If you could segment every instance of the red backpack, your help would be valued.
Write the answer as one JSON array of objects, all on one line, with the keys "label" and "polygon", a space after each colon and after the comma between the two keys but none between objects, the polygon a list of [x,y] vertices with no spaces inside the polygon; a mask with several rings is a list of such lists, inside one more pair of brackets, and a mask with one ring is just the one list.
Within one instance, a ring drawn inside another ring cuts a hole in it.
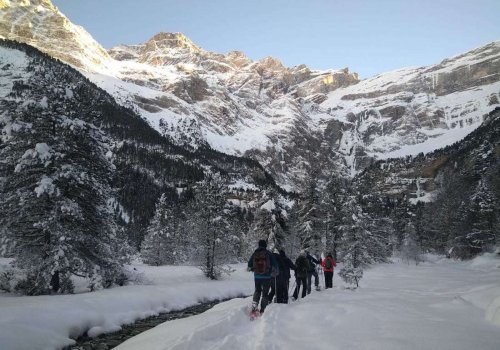
[{"label": "red backpack", "polygon": [[253,259],[253,269],[255,273],[260,275],[264,275],[269,273],[270,261],[269,255],[266,250],[258,250],[254,252]]}]

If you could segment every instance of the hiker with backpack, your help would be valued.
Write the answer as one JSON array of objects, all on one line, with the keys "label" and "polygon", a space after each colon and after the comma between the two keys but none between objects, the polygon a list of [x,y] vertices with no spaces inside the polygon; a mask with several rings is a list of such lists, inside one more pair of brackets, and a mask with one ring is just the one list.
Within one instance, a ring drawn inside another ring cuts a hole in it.
[{"label": "hiker with backpack", "polygon": [[295,266],[291,260],[287,257],[283,249],[279,250],[275,249],[274,251],[274,255],[277,261],[279,269],[279,274],[275,278],[275,288],[271,287],[271,292],[269,296],[270,301],[273,297],[276,292],[276,303],[288,303],[288,294],[290,274],[290,269],[295,270]]},{"label": "hiker with backpack", "polygon": [[302,250],[299,255],[295,262],[295,268],[296,266],[295,273],[296,283],[296,287],[293,294],[293,300],[297,300],[301,284],[302,286],[302,298],[306,297],[307,291],[307,276],[310,269],[310,264],[306,256],[306,251]]},{"label": "hiker with backpack", "polygon": [[252,313],[257,311],[260,301],[260,313],[263,313],[269,301],[269,293],[271,285],[273,269],[277,272],[278,266],[275,257],[271,252],[267,250],[267,242],[264,240],[259,240],[258,247],[251,256],[248,262],[248,269],[254,272],[255,290],[253,296]]},{"label": "hiker with backpack", "polygon": [[280,269],[280,276],[283,288],[281,290],[281,297],[278,293],[278,300],[281,300],[282,303],[288,303],[289,293],[288,295],[290,276],[291,278],[290,270],[294,270],[297,268],[294,264],[291,259],[286,256],[285,252],[282,248],[279,252],[279,258],[284,268],[282,272]]},{"label": "hiker with backpack", "polygon": [[322,260],[322,264],[321,264],[323,268],[325,279],[325,289],[331,288],[333,287],[332,282],[334,271],[335,266],[336,268],[336,261],[333,257],[331,253],[329,253],[326,258]]},{"label": "hiker with backpack", "polygon": [[279,255],[278,250],[275,248],[272,253],[277,263],[278,267],[277,271],[272,271],[271,276],[271,283],[270,292],[268,298],[269,302],[273,302],[274,297],[276,296],[276,302],[280,302],[277,300],[281,290],[281,286],[279,278],[280,278],[282,267],[280,264]]},{"label": "hiker with backpack", "polygon": [[306,250],[306,257],[309,262],[310,266],[310,267],[307,273],[307,294],[311,294],[312,276],[316,277],[315,278],[315,286],[316,290],[319,290],[319,278],[318,274],[316,270],[316,264],[320,264],[320,263],[316,258],[311,255],[310,255],[308,250]]}]

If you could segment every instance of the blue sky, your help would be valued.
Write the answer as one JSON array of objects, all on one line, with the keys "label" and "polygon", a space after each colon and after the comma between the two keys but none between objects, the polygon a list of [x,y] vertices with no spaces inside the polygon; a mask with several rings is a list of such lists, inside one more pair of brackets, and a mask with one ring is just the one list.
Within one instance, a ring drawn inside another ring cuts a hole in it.
[{"label": "blue sky", "polygon": [[121,43],[132,44],[142,43],[158,32],[182,32],[206,50],[224,53],[234,50],[244,51],[251,59],[260,59],[267,56],[278,57],[287,67],[304,63],[315,69],[341,68],[348,67],[364,78],[387,71],[409,66],[419,66],[437,63],[443,59],[500,39],[500,0],[494,0],[252,0],[53,0],[54,4],[75,23],[84,26],[106,49]]}]

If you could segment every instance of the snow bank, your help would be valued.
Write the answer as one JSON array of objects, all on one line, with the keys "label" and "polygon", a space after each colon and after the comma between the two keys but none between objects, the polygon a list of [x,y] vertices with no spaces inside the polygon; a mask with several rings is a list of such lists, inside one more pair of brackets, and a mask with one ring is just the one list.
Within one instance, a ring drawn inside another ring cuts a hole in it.
[{"label": "snow bank", "polygon": [[134,285],[72,295],[21,297],[0,293],[0,349],[56,349],[75,343],[72,339],[89,330],[89,335],[94,336],[103,333],[119,330],[121,325],[132,323],[138,319],[194,305],[203,301],[247,295],[253,291],[253,278],[243,265],[235,265],[236,272],[225,280],[219,281],[211,281],[204,278],[200,270],[194,267],[153,267],[136,265],[137,273],[144,273],[144,279],[151,281],[151,285]]},{"label": "snow bank", "polygon": [[488,307],[486,311],[486,319],[492,323],[500,327],[500,289],[497,289],[497,294],[499,294],[499,296],[494,299]]},{"label": "snow bank", "polygon": [[[484,283],[465,295],[464,299],[470,302],[474,305],[484,310],[486,320],[495,325],[500,327],[500,287],[499,283]],[[497,254],[489,253],[476,258],[469,263],[471,268],[481,274],[489,273],[487,271],[492,271],[497,277],[500,272],[500,259]]]}]

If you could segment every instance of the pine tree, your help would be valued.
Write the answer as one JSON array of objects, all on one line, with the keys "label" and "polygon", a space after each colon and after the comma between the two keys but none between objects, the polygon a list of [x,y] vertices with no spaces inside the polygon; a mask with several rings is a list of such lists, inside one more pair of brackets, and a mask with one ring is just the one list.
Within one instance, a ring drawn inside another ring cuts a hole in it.
[{"label": "pine tree", "polygon": [[160,197],[157,203],[154,216],[151,221],[141,248],[141,255],[145,263],[152,265],[173,265],[183,263],[187,261],[190,254],[189,249],[189,240],[186,234],[185,224],[186,220],[184,209],[185,206],[183,198],[178,198],[174,201],[168,202],[165,192]]},{"label": "pine tree", "polygon": [[[302,248],[301,242],[302,240],[300,236],[298,214],[298,207],[299,206],[295,205],[287,211],[287,224],[285,227],[285,239],[282,244],[282,249],[284,249],[287,255],[292,256],[297,256]],[[256,241],[252,242],[255,246]]]},{"label": "pine tree", "polygon": [[365,228],[366,224],[362,215],[360,207],[356,204],[352,197],[346,204],[344,212],[343,223],[341,228],[343,232],[341,247],[341,259],[343,263],[343,267],[340,271],[339,274],[345,282],[352,285],[359,286],[359,282],[363,275],[363,265],[368,263],[367,254],[366,256],[367,249],[366,242],[364,238],[365,234]]},{"label": "pine tree", "polygon": [[273,192],[272,192],[264,197],[264,203],[257,209],[254,221],[250,229],[251,231],[248,237],[248,253],[253,252],[256,242],[261,239],[266,240],[268,249],[272,250],[275,248],[279,249],[283,248],[285,238],[286,212],[278,200]]},{"label": "pine tree", "polygon": [[363,268],[368,265],[378,262],[384,262],[389,254],[388,247],[387,237],[379,234],[374,230],[374,223],[373,219],[363,212],[361,207],[357,202],[354,196],[351,196],[345,204],[342,211],[343,215],[341,228],[342,232],[342,238],[340,248],[341,261],[344,265],[339,274],[346,283],[358,286],[363,274]]},{"label": "pine tree", "polygon": [[322,239],[323,228],[320,210],[320,199],[314,179],[312,179],[308,182],[306,191],[302,199],[299,203],[298,212],[298,226],[299,236],[301,239],[301,245],[303,249],[307,249],[312,252],[319,252],[324,250],[324,243]]},{"label": "pine tree", "polygon": [[195,261],[206,276],[211,279],[218,279],[224,274],[233,272],[227,264],[231,257],[237,255],[231,250],[234,242],[233,235],[229,235],[230,223],[229,210],[226,199],[227,193],[227,188],[221,178],[214,176],[200,183],[196,191],[195,199],[190,204],[190,208],[188,217],[190,222],[190,228],[193,233],[193,242],[195,249],[193,253]]},{"label": "pine tree", "polygon": [[420,247],[418,243],[417,233],[415,226],[412,222],[409,222],[405,229],[404,237],[401,249],[401,255],[404,261],[406,261],[409,265],[410,261],[414,261],[417,266],[420,261]]},{"label": "pine tree", "polygon": [[169,253],[166,248],[166,239],[173,233],[168,231],[167,224],[170,218],[166,213],[166,198],[165,194],[162,194],[157,203],[155,213],[150,225],[147,230],[147,233],[141,247],[141,257],[146,264],[159,266],[162,265],[167,264]]},{"label": "pine tree", "polygon": [[17,287],[27,294],[43,294],[51,292],[72,292],[71,276],[76,275],[92,279],[100,286],[107,287],[121,278],[120,267],[123,261],[119,255],[120,245],[127,243],[118,241],[112,209],[109,204],[114,194],[110,187],[111,165],[105,155],[107,151],[106,138],[98,128],[81,120],[57,116],[42,109],[33,108],[18,114],[15,123],[24,125],[11,133],[8,147],[0,148],[0,158],[5,159],[7,166],[3,194],[0,199],[0,228],[7,250],[15,256],[15,265],[26,271],[27,279]]},{"label": "pine tree", "polygon": [[374,219],[365,213],[365,219],[367,222],[367,229],[366,231],[368,243],[368,249],[367,251],[372,263],[378,263],[387,262],[387,259],[392,253],[391,239],[394,235],[393,222],[388,218],[382,217],[384,218]]},{"label": "pine tree", "polygon": [[342,224],[343,212],[343,205],[348,199],[350,194],[351,188],[350,184],[344,179],[334,176],[329,181],[321,198],[321,212],[324,213],[324,222],[325,252],[331,252],[336,259],[337,257],[337,250],[342,238],[342,231],[340,228]]},{"label": "pine tree", "polygon": [[246,240],[250,227],[250,221],[251,216],[248,208],[237,205],[229,204],[228,214],[231,219],[229,223],[229,231],[234,244],[233,249],[235,256],[233,257],[235,263],[237,262],[246,261],[248,258]]},{"label": "pine tree", "polygon": [[411,219],[411,212],[406,197],[400,198],[395,201],[393,211],[392,209],[391,217],[393,224],[394,238],[393,245],[394,253],[400,251],[404,240],[405,230],[407,224]]},{"label": "pine tree", "polygon": [[467,221],[469,230],[465,237],[465,240],[467,244],[468,257],[473,257],[492,248],[496,242],[495,232],[494,230],[497,216],[495,199],[490,188],[487,185],[487,181],[481,180],[470,197],[470,203],[467,215]]}]

